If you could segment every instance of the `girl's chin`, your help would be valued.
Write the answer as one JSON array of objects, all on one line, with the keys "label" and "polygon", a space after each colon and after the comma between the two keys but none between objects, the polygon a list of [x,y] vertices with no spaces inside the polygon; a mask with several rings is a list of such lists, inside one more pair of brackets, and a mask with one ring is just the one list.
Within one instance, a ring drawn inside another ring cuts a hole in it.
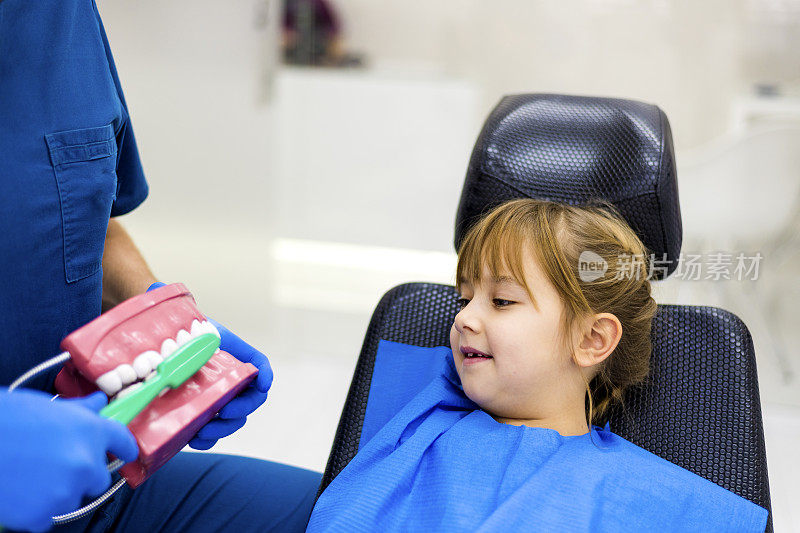
[{"label": "girl's chin", "polygon": [[470,386],[468,384],[464,386],[464,393],[471,401],[475,403],[484,410],[488,410],[489,402],[490,395],[484,390],[479,386]]}]

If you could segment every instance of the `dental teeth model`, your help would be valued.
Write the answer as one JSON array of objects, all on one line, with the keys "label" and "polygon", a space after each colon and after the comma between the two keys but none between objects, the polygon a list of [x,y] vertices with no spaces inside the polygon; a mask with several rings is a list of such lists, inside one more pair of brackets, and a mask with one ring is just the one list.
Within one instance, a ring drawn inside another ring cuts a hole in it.
[{"label": "dental teeth model", "polygon": [[206,333],[211,333],[219,338],[220,335],[215,326],[206,320],[201,322],[195,319],[192,323],[190,332],[182,329],[178,332],[175,339],[165,339],[161,346],[160,352],[153,350],[148,350],[142,353],[134,359],[132,364],[122,363],[114,369],[100,376],[96,381],[97,386],[109,396],[112,397],[121,392],[123,388],[145,378],[154,371],[159,364],[170,356],[180,347],[184,345],[192,339]]},{"label": "dental teeth model", "polygon": [[[66,397],[87,395],[99,388],[114,400],[119,400],[141,389],[149,379],[154,379],[158,366],[181,347],[205,334],[221,336],[212,323],[199,311],[191,294],[181,283],[161,287],[123,302],[66,337],[60,347],[71,356],[54,382],[59,394]],[[137,461],[125,465],[119,470],[134,489],[181,449],[228,401],[234,397],[255,378],[257,371],[253,365],[241,362],[222,350],[216,350],[207,363],[177,388],[164,390],[127,425],[138,441],[140,452]]]}]

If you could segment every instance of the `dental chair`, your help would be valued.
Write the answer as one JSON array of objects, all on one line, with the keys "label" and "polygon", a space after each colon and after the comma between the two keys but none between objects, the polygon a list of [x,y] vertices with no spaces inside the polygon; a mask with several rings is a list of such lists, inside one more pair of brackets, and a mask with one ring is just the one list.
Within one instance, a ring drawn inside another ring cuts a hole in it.
[{"label": "dental chair", "polygon": [[[628,100],[541,94],[507,96],[502,99],[486,121],[471,156],[456,219],[455,244],[457,249],[470,226],[491,208],[512,198],[529,197],[581,205],[598,196],[613,203],[655,257],[653,279],[663,279],[674,271],[678,263],[682,234],[672,139],[667,116],[656,106]],[[625,409],[615,408],[609,415],[611,430],[644,449],[697,474],[771,511],[762,421],[754,350],[749,330],[739,318],[719,307],[659,305],[652,327],[653,350],[650,375],[645,383],[627,391]],[[422,361],[375,361],[379,339],[427,347],[449,346],[449,332],[458,308],[455,287],[427,283],[406,283],[386,292],[372,316],[342,413],[318,497],[365,443],[401,408],[434,377]],[[765,530],[772,531],[771,513]]]}]

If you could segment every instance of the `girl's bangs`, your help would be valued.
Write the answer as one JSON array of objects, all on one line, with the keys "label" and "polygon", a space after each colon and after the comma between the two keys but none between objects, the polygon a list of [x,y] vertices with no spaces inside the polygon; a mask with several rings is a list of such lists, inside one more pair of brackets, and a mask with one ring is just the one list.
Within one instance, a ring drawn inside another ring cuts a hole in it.
[{"label": "girl's bangs", "polygon": [[495,278],[508,275],[531,294],[524,277],[523,255],[532,244],[519,223],[515,224],[512,217],[504,216],[502,217],[490,217],[469,232],[463,243],[458,257],[456,286],[460,289],[461,282],[468,282],[474,285],[480,282],[484,267],[488,270],[488,274]]}]

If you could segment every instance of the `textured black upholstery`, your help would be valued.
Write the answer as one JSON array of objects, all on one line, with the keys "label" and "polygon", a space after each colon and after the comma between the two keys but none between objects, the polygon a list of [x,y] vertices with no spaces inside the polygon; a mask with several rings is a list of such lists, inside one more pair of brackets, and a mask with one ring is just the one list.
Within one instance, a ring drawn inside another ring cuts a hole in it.
[{"label": "textured black upholstery", "polygon": [[[628,100],[541,94],[506,96],[490,114],[477,141],[471,157],[456,220],[455,244],[457,249],[468,228],[484,213],[507,200],[524,197],[543,199],[583,206],[596,198],[611,201],[653,254],[670,274],[676,267],[681,245],[682,231],[671,132],[668,120],[657,106]],[[661,279],[663,271],[655,270],[655,279]]]},{"label": "textured black upholstery", "polygon": [[[511,198],[530,197],[580,204],[596,197],[612,200],[652,252],[676,262],[680,251],[681,227],[674,170],[674,157],[667,119],[656,106],[622,100],[544,95],[522,95],[504,98],[487,120],[472,156],[457,217],[456,245],[477,215]],[[770,510],[770,502],[764,441],[754,352],[750,334],[740,319],[725,310],[709,307],[660,305],[652,327],[653,352],[650,377],[642,385],[628,390],[625,409],[615,408],[610,414],[611,430],[634,443]],[[395,288],[383,297],[372,317],[353,378],[320,489],[320,494],[357,453],[369,395],[377,345],[381,339],[428,347],[449,345],[449,330],[458,309],[454,287],[413,282]],[[771,515],[766,530],[773,530]]]}]

